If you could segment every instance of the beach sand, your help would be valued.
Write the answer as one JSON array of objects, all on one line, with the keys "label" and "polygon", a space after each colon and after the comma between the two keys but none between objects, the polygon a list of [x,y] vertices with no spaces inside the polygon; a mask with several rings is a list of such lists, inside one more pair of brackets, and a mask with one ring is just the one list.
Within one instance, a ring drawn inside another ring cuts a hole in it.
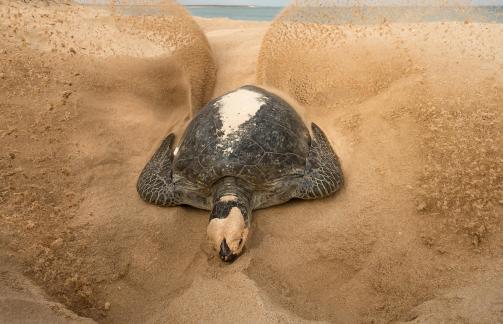
[{"label": "beach sand", "polygon": [[[167,5],[168,17],[127,17],[105,10],[48,2],[4,1],[0,3],[0,243],[0,322],[34,321],[59,315],[61,322],[83,322],[76,314],[104,323],[192,323],[196,322],[291,323],[317,321],[344,323],[385,323],[395,321],[417,323],[495,323],[503,321],[503,25],[467,22],[389,23],[341,26],[291,22],[289,11],[273,23],[191,18],[180,6]],[[139,173],[164,136],[173,131],[179,137],[193,114],[209,99],[247,83],[263,84],[296,100],[306,120],[316,122],[326,132],[342,162],[347,184],[335,197],[316,201],[297,201],[254,212],[253,232],[244,254],[232,264],[223,264],[206,243],[207,212],[188,207],[160,208],[141,202],[134,187]]]}]

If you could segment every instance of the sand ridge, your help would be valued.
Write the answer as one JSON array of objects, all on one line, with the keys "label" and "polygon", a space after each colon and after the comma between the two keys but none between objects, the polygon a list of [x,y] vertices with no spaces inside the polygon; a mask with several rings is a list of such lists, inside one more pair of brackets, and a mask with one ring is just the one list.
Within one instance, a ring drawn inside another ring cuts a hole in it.
[{"label": "sand ridge", "polygon": [[[21,262],[24,271],[51,296],[78,314],[105,323],[138,322],[297,322],[323,321],[344,323],[445,320],[489,323],[501,321],[501,290],[483,287],[499,287],[503,268],[501,226],[502,100],[500,88],[503,65],[501,25],[477,23],[382,23],[375,25],[323,25],[279,19],[271,24],[225,20],[196,19],[204,34],[183,10],[166,1],[169,14],[164,18],[139,19],[92,8],[41,2],[27,4],[10,1],[1,4],[0,89],[0,144],[5,150],[0,156],[0,243],[10,263]],[[204,101],[251,82],[282,91],[302,105],[307,119],[315,121],[326,133],[341,159],[347,182],[337,197],[311,202],[297,201],[255,212],[251,236],[243,255],[231,265],[223,264],[206,243],[207,212],[186,207],[160,208],[143,203],[134,190],[138,174],[163,137],[172,132],[180,136],[192,113]],[[30,37],[33,30],[50,35]],[[472,302],[480,312],[468,311]],[[296,10],[291,6],[283,18]]]}]

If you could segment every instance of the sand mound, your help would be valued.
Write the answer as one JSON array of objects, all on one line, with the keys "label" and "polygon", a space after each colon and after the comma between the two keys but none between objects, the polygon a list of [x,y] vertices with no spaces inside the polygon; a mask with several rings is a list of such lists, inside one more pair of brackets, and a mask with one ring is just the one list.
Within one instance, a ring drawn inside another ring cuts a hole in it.
[{"label": "sand mound", "polygon": [[[143,228],[134,222],[143,221],[143,216],[131,222],[129,201],[137,205],[134,182],[143,163],[162,137],[171,131],[179,131],[190,117],[191,106],[196,110],[212,93],[216,68],[206,39],[198,27],[182,8],[171,4],[169,8],[175,16],[137,17],[114,15],[99,9],[58,4],[9,2],[0,6],[2,31],[0,60],[2,69],[0,91],[5,100],[1,103],[0,140],[4,152],[1,157],[1,242],[16,253],[34,278],[53,296],[79,313],[98,318],[106,314],[107,293],[101,288],[126,276],[132,266],[130,241],[123,237],[132,229]],[[127,319],[130,315],[116,303],[113,307]],[[122,222],[115,214],[121,214],[129,223],[116,229]],[[141,250],[149,244],[135,239]]]},{"label": "sand mound", "polygon": [[[198,19],[210,42],[183,9],[167,1],[154,16],[133,16],[123,7],[112,9],[37,2],[26,4],[12,1],[0,5],[0,97],[0,147],[0,245],[25,266],[24,270],[53,298],[77,313],[102,322],[237,322],[304,322],[314,320],[348,323],[451,319],[458,314],[469,321],[476,312],[468,312],[467,304],[483,299],[481,322],[490,322],[501,313],[500,294],[484,285],[498,286],[502,269],[502,135],[503,80],[502,25],[467,22],[407,22],[388,19],[340,24],[325,12],[320,25],[318,6],[300,14],[297,7],[291,6],[273,24]],[[207,212],[185,207],[161,209],[141,202],[135,191],[136,177],[163,137],[171,132],[180,135],[194,110],[208,99],[243,84],[256,82],[281,91],[304,105],[306,115],[325,130],[342,160],[347,186],[334,198],[309,202],[296,201],[254,213],[253,235],[244,255],[231,265],[223,264],[206,247]]]},{"label": "sand mound", "polygon": [[[288,92],[305,105],[309,118],[320,123],[328,134],[341,158],[347,179],[346,189],[335,199],[311,204],[308,210],[296,209],[298,221],[284,241],[270,236],[270,245],[263,242],[257,254],[272,253],[266,247],[288,246],[290,251],[286,259],[280,256],[255,258],[256,268],[250,267],[250,274],[277,302],[305,318],[347,322],[376,319],[391,321],[404,310],[433,295],[438,288],[459,284],[469,268],[478,252],[489,258],[501,255],[495,246],[501,246],[501,201],[503,155],[501,77],[494,69],[475,68],[486,65],[500,70],[503,57],[501,49],[487,44],[501,43],[502,26],[460,22],[405,23],[388,19],[362,19],[358,12],[341,21],[340,12],[327,10],[313,1],[310,8],[291,6],[274,22],[263,39],[257,70],[258,82]],[[445,262],[449,262],[458,275],[445,274]],[[269,225],[275,224],[280,222],[277,215]],[[295,216],[289,215],[289,222],[296,222]],[[454,256],[463,260],[454,262]]]}]

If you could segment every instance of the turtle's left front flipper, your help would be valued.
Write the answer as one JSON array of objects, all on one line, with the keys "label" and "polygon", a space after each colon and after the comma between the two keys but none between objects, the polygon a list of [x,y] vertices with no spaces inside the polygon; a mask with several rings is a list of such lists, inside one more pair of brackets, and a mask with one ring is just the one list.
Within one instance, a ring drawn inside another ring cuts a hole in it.
[{"label": "turtle's left front flipper", "polygon": [[301,179],[295,194],[295,198],[306,199],[314,199],[326,197],[340,189],[344,181],[343,175],[338,157],[332,148],[326,136],[323,132],[316,124],[312,123],[311,127],[313,135],[306,165],[305,176]]},{"label": "turtle's left front flipper", "polygon": [[141,198],[147,202],[161,206],[174,206],[182,204],[182,196],[176,189],[172,179],[173,143],[175,138],[174,134],[169,134],[164,140],[159,148],[144,168],[140,175],[137,184],[137,190]]}]

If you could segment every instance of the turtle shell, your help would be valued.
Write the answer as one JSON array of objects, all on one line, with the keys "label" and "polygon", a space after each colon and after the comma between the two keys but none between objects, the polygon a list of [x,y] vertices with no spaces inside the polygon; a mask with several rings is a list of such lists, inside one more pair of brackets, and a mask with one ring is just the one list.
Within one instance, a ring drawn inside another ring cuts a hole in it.
[{"label": "turtle shell", "polygon": [[195,116],[188,126],[175,152],[173,168],[175,180],[180,178],[209,188],[222,177],[231,176],[240,178],[252,185],[254,189],[260,189],[277,180],[286,177],[303,176],[310,143],[310,134],[303,121],[297,113],[285,100],[263,89],[253,86],[245,86],[211,101]]}]

